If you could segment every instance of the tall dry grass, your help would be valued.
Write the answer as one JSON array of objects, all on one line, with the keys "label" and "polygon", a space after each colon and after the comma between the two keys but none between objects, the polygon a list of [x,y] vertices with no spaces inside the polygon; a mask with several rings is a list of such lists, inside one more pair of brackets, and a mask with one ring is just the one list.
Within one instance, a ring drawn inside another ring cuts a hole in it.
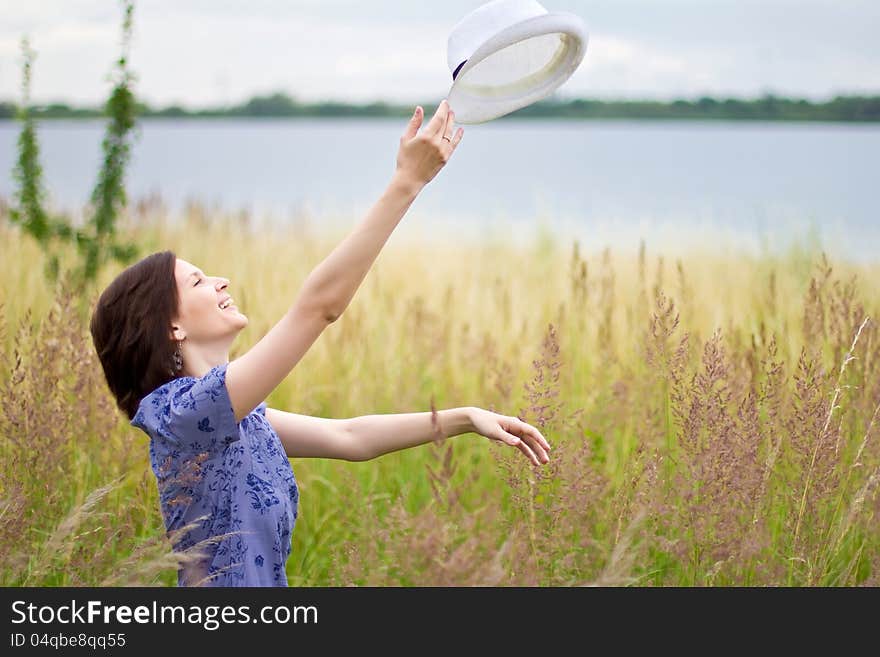
[{"label": "tall dry grass", "polygon": [[[407,240],[405,232],[392,237],[352,304],[268,399],[270,406],[334,418],[475,405],[522,417],[540,428],[554,446],[552,463],[536,470],[514,451],[470,435],[360,463],[297,459],[293,464],[303,496],[287,574],[292,585],[862,585],[879,583],[880,398],[879,268],[831,261],[816,251],[754,257],[716,249],[670,260],[647,251],[586,253],[545,233],[528,249],[499,240],[468,245],[439,240]],[[0,447],[0,583],[7,585],[174,585],[179,561],[164,533],[146,439],[114,408],[88,337],[87,319],[98,292],[118,271],[107,270],[88,299],[44,283],[40,250],[0,218],[0,354]],[[133,206],[122,227],[149,252],[169,248],[210,273],[225,275],[250,323],[234,345],[233,359],[265,333],[293,301],[304,278],[341,237],[304,220],[271,229],[246,213],[230,214],[193,204],[179,221],[155,198]],[[404,222],[428,221],[414,212]]]}]

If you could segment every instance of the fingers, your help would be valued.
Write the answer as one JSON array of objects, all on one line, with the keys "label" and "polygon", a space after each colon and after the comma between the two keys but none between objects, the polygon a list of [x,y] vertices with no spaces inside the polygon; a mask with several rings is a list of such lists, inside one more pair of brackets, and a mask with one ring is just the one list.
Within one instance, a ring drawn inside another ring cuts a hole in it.
[{"label": "fingers", "polygon": [[425,134],[429,137],[438,137],[445,133],[440,132],[445,129],[449,111],[449,107],[448,102],[444,99],[440,104],[431,120],[424,130]]},{"label": "fingers", "polygon": [[502,430],[499,434],[499,439],[507,444],[517,448],[525,454],[535,466],[540,465],[539,458],[526,442],[517,436]]},{"label": "fingers", "polygon": [[411,139],[415,137],[421,125],[423,117],[423,109],[421,106],[417,106],[413,115],[407,126],[403,136],[404,139]]},{"label": "fingers", "polygon": [[544,449],[548,451],[552,449],[549,443],[541,433],[534,427],[520,420],[524,431],[530,436]]},{"label": "fingers", "polygon": [[550,445],[536,428],[516,418],[510,418],[500,424],[505,433],[504,441],[519,448],[534,464],[538,465],[549,462],[549,455]]},{"label": "fingers", "polygon": [[542,460],[535,452],[524,440],[521,440],[517,446],[535,466],[538,466],[549,461],[549,458],[544,454]]},{"label": "fingers", "polygon": [[453,110],[449,109],[445,123],[443,128],[440,133],[441,137],[445,139],[450,142],[453,136],[455,114]]},{"label": "fingers", "polygon": [[515,417],[509,417],[502,425],[505,430],[528,439],[543,449],[549,451],[551,446],[540,432],[533,426]]},{"label": "fingers", "polygon": [[545,449],[539,444],[529,437],[525,437],[522,442],[524,444],[528,444],[532,453],[534,454],[537,460],[538,464],[549,463],[549,456]]},{"label": "fingers", "polygon": [[460,128],[453,134],[455,122],[455,111],[449,110],[447,122],[442,132],[441,143],[445,140],[451,148],[450,152],[455,150],[458,144],[462,140],[464,129]]}]

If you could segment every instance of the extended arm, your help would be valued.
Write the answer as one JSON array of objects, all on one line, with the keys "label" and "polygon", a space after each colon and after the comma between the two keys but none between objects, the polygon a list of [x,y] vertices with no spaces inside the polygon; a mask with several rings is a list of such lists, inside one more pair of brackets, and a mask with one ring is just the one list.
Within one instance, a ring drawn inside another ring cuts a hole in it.
[{"label": "extended arm", "polygon": [[366,461],[388,453],[471,432],[518,447],[536,465],[547,462],[549,445],[538,430],[517,418],[500,415],[477,407],[463,407],[437,411],[435,427],[431,412],[358,416],[348,419],[328,419],[295,414],[267,407],[266,417],[280,438],[288,457],[312,457],[341,459],[351,461]]}]

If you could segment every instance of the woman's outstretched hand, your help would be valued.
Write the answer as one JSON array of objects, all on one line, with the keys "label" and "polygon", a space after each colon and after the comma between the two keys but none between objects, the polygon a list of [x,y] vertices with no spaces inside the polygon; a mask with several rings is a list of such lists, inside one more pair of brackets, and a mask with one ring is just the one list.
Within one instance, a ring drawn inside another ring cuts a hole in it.
[{"label": "woman's outstretched hand", "polygon": [[462,139],[464,129],[460,128],[453,134],[454,122],[454,113],[444,99],[438,107],[433,117],[419,134],[419,129],[422,123],[424,110],[421,106],[417,107],[413,116],[400,140],[400,147],[398,152],[396,174],[408,183],[420,188],[432,180],[448,161]]},{"label": "woman's outstretched hand", "polygon": [[474,407],[471,411],[471,422],[473,426],[473,431],[490,439],[499,441],[518,448],[537,466],[549,462],[548,451],[552,448],[540,432],[534,427],[515,417],[505,416],[486,410]]}]

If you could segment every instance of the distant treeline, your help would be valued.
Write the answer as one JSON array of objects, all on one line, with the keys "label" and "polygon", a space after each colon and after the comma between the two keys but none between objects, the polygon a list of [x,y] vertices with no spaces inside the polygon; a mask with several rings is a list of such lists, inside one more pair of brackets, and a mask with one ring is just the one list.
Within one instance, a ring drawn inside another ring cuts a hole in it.
[{"label": "distant treeline", "polygon": [[[580,119],[669,119],[819,121],[880,121],[880,96],[839,96],[824,103],[766,95],[756,99],[719,99],[704,97],[696,100],[654,101],[618,101],[579,99],[565,101],[550,99],[532,105],[505,117],[522,117]],[[283,93],[255,97],[241,104],[231,107],[191,110],[174,105],[159,109],[139,102],[137,114],[143,117],[408,117],[415,105],[396,105],[379,102],[359,105],[335,102],[302,103]],[[62,102],[31,107],[33,117],[43,119],[66,118],[95,118],[103,115],[100,108],[75,108]],[[16,117],[16,105],[10,102],[0,102],[0,119],[10,119]],[[427,113],[435,108],[423,103]]]}]

